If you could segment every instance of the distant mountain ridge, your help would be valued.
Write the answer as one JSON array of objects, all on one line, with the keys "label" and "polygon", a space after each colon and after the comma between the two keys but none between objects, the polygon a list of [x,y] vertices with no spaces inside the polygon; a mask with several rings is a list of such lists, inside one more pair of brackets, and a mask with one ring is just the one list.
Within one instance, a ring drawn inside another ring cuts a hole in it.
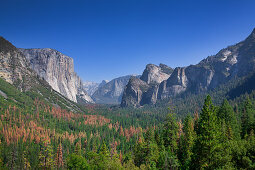
[{"label": "distant mountain ridge", "polygon": [[92,96],[93,94],[97,89],[100,83],[93,82],[89,81],[85,81],[83,84],[83,87],[87,92],[89,96]]},{"label": "distant mountain ridge", "polygon": [[116,78],[108,82],[106,81],[102,81],[102,82],[98,87],[98,89],[94,92],[92,96],[93,100],[97,103],[106,104],[120,104],[125,86],[126,86],[131,76],[129,75],[125,76],[124,76],[117,78]]},{"label": "distant mountain ridge", "polygon": [[[179,67],[175,68],[166,80],[161,81],[155,81],[156,83],[152,84],[150,80],[143,76],[139,79],[135,78],[131,78],[125,89],[121,104],[122,107],[131,106],[139,107],[148,104],[154,104],[158,101],[173,98],[178,95],[191,93],[192,94],[197,94],[211,90],[217,87],[222,84],[226,83],[236,77],[242,77],[247,75],[255,71],[255,28],[250,35],[243,41],[234,45],[228,47],[219,51],[216,55],[210,56],[195,65],[191,65],[186,67]],[[145,71],[146,75],[157,75],[153,76],[155,80],[159,74],[155,74],[153,71],[149,70],[147,64]]]},{"label": "distant mountain ridge", "polygon": [[103,86],[109,82],[108,80],[102,80],[102,82],[100,83],[93,82],[87,81],[83,83],[83,86],[84,88],[91,97],[98,89],[99,88]]}]

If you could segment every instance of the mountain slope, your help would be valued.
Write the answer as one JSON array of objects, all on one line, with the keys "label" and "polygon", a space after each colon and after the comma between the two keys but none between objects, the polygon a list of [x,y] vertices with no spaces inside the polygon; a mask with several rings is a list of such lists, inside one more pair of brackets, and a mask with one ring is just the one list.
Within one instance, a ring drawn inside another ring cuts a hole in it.
[{"label": "mountain slope", "polygon": [[26,68],[29,68],[29,64],[27,63],[26,59],[22,53],[14,46],[8,41],[6,40],[2,37],[0,37],[0,77],[4,79],[8,82],[12,84],[15,84],[20,90],[24,90],[25,91],[31,88],[32,84],[34,83],[38,83],[36,79],[33,79],[33,76],[35,76],[35,73],[31,70]]},{"label": "mountain slope", "polygon": [[86,91],[83,87],[83,83],[78,75],[74,72],[74,68],[73,59],[53,49],[46,48],[44,49],[19,49],[25,55],[33,70],[41,77],[45,79],[50,85],[53,89],[75,102],[77,102],[78,98],[82,100],[86,103],[93,103],[93,101]]},{"label": "mountain slope", "polygon": [[[22,52],[2,37],[0,37],[0,66],[1,86],[0,90],[2,95],[0,96],[4,96],[7,98],[4,100],[10,100],[15,103],[19,103],[18,98],[12,98],[15,96],[25,96],[27,99],[22,99],[21,106],[24,105],[25,106],[24,102],[28,102],[37,98],[42,100],[47,103],[65,109],[70,110],[74,112],[78,112],[81,111],[80,106],[66,98],[59,93],[54,90],[46,81],[36,74],[36,72],[31,69],[30,63],[26,59]],[[13,88],[17,88],[20,91],[19,93]],[[10,98],[8,94],[12,94]],[[20,93],[20,92],[24,92],[24,94]]]}]

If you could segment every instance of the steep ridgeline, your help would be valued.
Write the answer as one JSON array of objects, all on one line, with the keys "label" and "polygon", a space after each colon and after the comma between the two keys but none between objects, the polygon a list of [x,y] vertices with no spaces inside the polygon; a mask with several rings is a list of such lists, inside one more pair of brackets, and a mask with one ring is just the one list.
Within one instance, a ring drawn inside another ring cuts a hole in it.
[{"label": "steep ridgeline", "polygon": [[93,101],[86,91],[83,87],[83,83],[79,76],[74,72],[74,68],[73,59],[53,49],[46,48],[44,49],[19,49],[26,57],[26,58],[30,63],[31,67],[38,75],[46,80],[53,89],[65,96],[69,99],[75,102],[80,101],[78,102],[93,103]]},{"label": "steep ridgeline", "polygon": [[[123,96],[122,102],[121,106],[134,106],[138,107],[147,104],[154,104],[158,100],[167,99],[172,98],[180,94],[198,94],[210,90],[214,89],[220,85],[226,83],[231,80],[237,77],[243,77],[249,75],[255,71],[255,28],[252,33],[243,41],[235,45],[226,48],[219,51],[216,55],[208,57],[196,65],[191,65],[187,67],[176,67],[170,77],[166,80],[162,81],[159,85],[148,86],[148,79],[144,78],[140,80],[130,80],[127,86]],[[140,89],[140,86],[145,87],[146,84],[146,88]],[[146,73],[147,67],[145,71]]]},{"label": "steep ridgeline", "polygon": [[131,77],[124,91],[121,104],[123,106],[133,106],[138,107],[145,104],[155,104],[157,100],[158,89],[161,82],[169,78],[173,71],[173,69],[163,64],[161,64],[157,66],[153,64],[148,64],[141,77]]},{"label": "steep ridgeline", "polygon": [[102,82],[92,96],[93,100],[97,103],[108,104],[120,104],[122,96],[124,89],[128,82],[131,76],[129,75],[127,76],[125,76],[114,79],[109,82],[103,81]]},{"label": "steep ridgeline", "polygon": [[35,78],[36,74],[31,70],[29,68],[29,64],[23,54],[14,46],[11,43],[0,36],[0,77],[9,83],[15,85],[18,89],[22,91],[26,91],[30,89],[33,85],[34,84],[38,84],[38,80]]}]

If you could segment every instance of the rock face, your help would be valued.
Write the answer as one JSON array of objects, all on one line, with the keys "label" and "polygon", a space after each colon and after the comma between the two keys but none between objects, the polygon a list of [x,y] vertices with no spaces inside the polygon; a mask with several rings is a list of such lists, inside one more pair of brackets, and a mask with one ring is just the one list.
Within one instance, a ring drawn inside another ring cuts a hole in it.
[{"label": "rock face", "polygon": [[144,92],[145,92],[149,89],[149,85],[144,81],[136,77],[134,77],[132,76],[129,81],[126,87],[125,88],[122,99],[121,105],[128,106],[136,106],[136,107],[140,105],[140,103],[142,100]]},{"label": "rock face", "polygon": [[44,49],[19,49],[26,57],[27,61],[29,61],[32,70],[33,70],[41,77],[46,80],[53,89],[65,96],[72,101],[77,102],[78,98],[84,100],[84,102],[92,103],[93,101],[86,91],[83,87],[83,83],[78,75],[74,72],[74,68],[73,59],[53,49],[46,48]]},{"label": "rock face", "polygon": [[145,104],[155,104],[157,100],[158,96],[158,92],[159,84],[163,81],[169,78],[173,71],[173,69],[163,64],[161,64],[157,66],[153,64],[148,64],[141,77],[140,78],[136,77],[131,77],[124,91],[122,99],[121,106],[133,106],[137,107],[141,106]]},{"label": "rock face", "polygon": [[148,64],[142,75],[140,79],[144,81],[148,84],[155,83],[160,83],[164,80],[168,79],[171,74],[173,70],[169,67],[163,64],[161,64],[158,66],[157,66],[153,64]]},{"label": "rock face", "polygon": [[119,104],[121,101],[122,96],[124,89],[128,82],[131,76],[129,75],[127,76],[125,76],[114,79],[109,82],[105,81],[105,80],[99,85],[97,90],[96,90],[92,96],[93,100],[97,103],[108,104]]},{"label": "rock face", "polygon": [[[155,101],[174,97],[180,94],[191,93],[197,94],[203,92],[213,89],[237,76],[238,77],[245,76],[255,71],[255,28],[252,33],[243,41],[235,45],[226,48],[221,50],[216,55],[208,57],[196,65],[191,65],[187,67],[178,67],[174,69],[174,70],[167,79],[162,81],[158,76],[163,74],[161,74],[156,71],[159,69],[154,66],[148,65],[147,66],[141,78],[142,81],[136,81],[136,83],[130,82],[127,86],[124,93],[121,106],[141,106],[145,104],[151,104],[155,103]],[[148,89],[148,87],[143,91],[138,89],[139,83],[144,87],[144,82],[151,86]],[[152,82],[161,83],[158,85],[151,85]],[[130,92],[133,90],[135,92]],[[139,97],[138,94],[138,90],[139,92]]]},{"label": "rock face", "polygon": [[0,77],[2,78],[11,84],[13,84],[21,90],[25,90],[23,91],[29,90],[33,83],[38,83],[36,79],[35,80],[33,76],[37,76],[36,75],[33,71],[29,69],[29,64],[26,59],[24,55],[14,46],[11,43],[0,36]]}]

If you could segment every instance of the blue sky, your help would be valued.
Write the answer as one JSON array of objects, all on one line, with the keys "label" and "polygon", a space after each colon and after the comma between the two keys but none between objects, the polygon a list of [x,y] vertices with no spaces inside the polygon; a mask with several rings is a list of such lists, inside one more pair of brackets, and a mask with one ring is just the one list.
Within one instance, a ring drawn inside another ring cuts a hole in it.
[{"label": "blue sky", "polygon": [[181,66],[185,66],[198,63],[202,59],[210,55],[216,54],[219,50],[228,46],[236,43],[246,38],[255,26],[255,1],[251,0],[148,0],[45,0],[1,0],[0,21],[0,34],[11,42],[16,46],[22,48],[53,48],[73,58],[75,66],[75,71],[81,76],[83,80],[89,80],[99,82],[104,79],[112,79],[121,76],[131,74],[141,74],[147,64],[150,63],[156,64],[163,63],[172,67]]}]

